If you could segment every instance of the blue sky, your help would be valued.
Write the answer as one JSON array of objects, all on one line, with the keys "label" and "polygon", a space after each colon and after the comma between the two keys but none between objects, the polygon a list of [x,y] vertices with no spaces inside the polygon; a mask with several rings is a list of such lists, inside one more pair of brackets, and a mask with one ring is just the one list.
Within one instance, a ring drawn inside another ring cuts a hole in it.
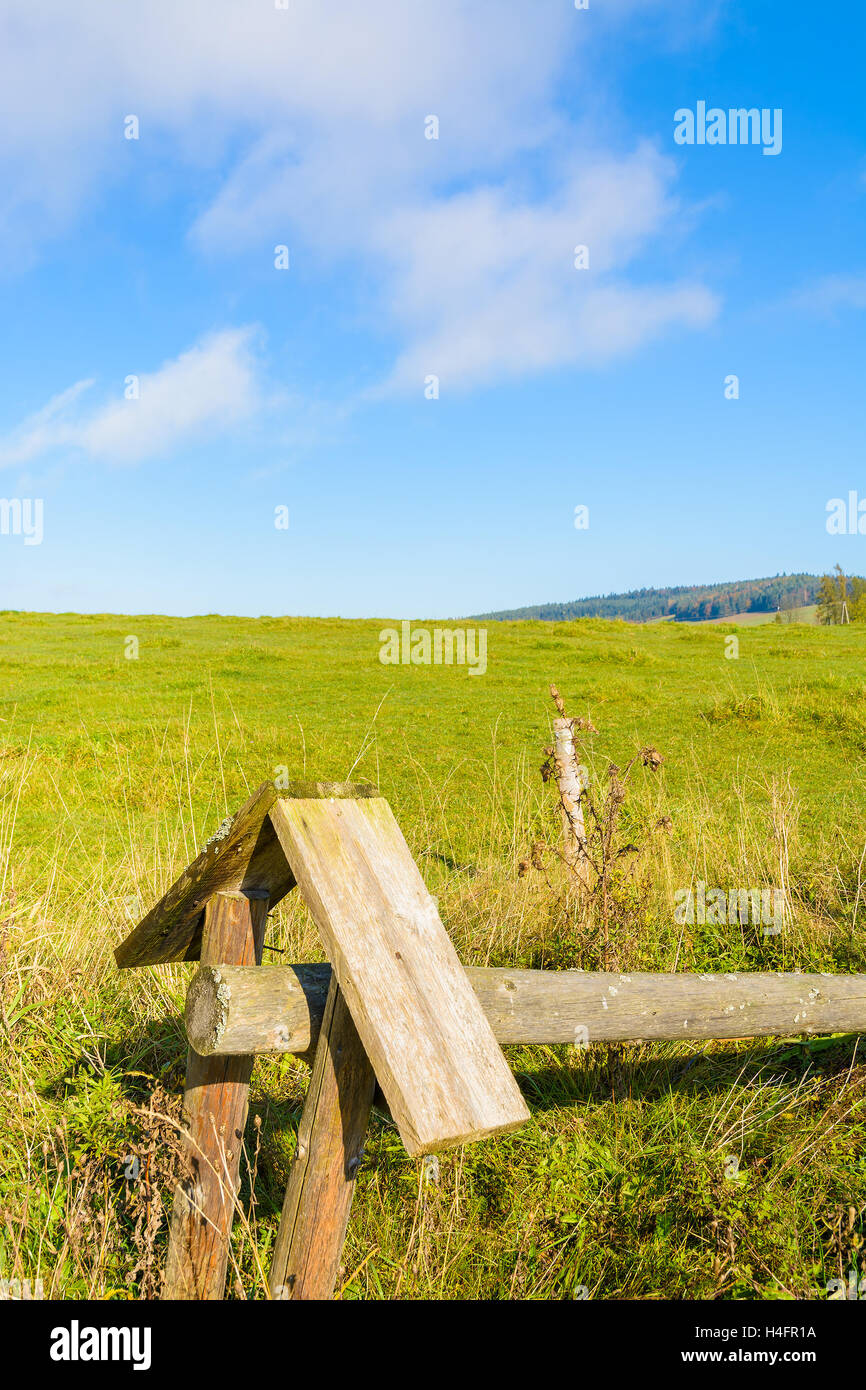
[{"label": "blue sky", "polygon": [[[0,299],[5,351],[0,402],[0,489],[4,498],[43,499],[43,541],[0,534],[0,607],[44,610],[448,617],[633,588],[843,567],[866,573],[866,537],[827,534],[826,502],[866,488],[863,457],[866,167],[860,7],[736,0],[590,0],[586,11],[565,0],[287,0],[152,0],[146,7],[5,0],[0,17]],[[782,110],[782,147],[676,144],[674,112],[706,107]],[[574,246],[589,246],[589,269],[574,268]],[[573,527],[576,505],[589,506],[589,529]],[[289,269],[275,268],[275,246],[289,247]],[[728,374],[739,377],[739,399],[725,399]],[[424,138],[428,116],[439,118],[438,140]],[[274,527],[278,506],[289,507],[288,530]],[[138,376],[139,399],[125,399],[128,377]],[[439,399],[425,396],[425,379],[436,375]],[[124,138],[130,114],[138,118],[138,139]]]}]

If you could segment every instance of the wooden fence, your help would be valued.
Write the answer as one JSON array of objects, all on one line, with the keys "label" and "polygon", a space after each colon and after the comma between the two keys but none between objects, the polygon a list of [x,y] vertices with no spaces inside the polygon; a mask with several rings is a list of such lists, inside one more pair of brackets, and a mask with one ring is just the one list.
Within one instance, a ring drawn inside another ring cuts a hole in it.
[{"label": "wooden fence", "polygon": [[[866,976],[814,974],[664,974],[462,968],[387,803],[369,785],[299,784],[280,790],[266,782],[216,836],[114,953],[121,968],[182,960],[201,962],[189,988],[185,1015],[189,1042],[185,1099],[187,1173],[175,1193],[163,1297],[220,1300],[224,1292],[252,1065],[256,1054],[290,1052],[310,1058],[312,1069],[270,1274],[270,1292],[276,1298],[330,1298],[333,1292],[373,1099],[388,1106],[409,1154],[423,1154],[515,1129],[530,1116],[501,1050],[501,1044],[703,1039],[866,1031]],[[268,911],[297,885],[317,922],[330,964],[261,967]]]}]

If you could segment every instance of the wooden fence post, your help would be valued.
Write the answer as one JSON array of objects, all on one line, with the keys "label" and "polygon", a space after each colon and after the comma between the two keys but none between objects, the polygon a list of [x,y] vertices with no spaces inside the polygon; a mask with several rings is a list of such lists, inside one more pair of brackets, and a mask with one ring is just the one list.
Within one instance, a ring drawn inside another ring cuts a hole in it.
[{"label": "wooden fence post", "polygon": [[300,1123],[296,1152],[290,1173],[272,1264],[270,1286],[272,1297],[282,1299],[329,1299],[333,1295],[376,1085],[375,1075],[336,980],[332,974],[307,1095]]},{"label": "wooden fence post", "polygon": [[[200,1057],[191,1046],[188,1055],[184,1110],[187,1126],[186,1148],[191,1172],[176,1188],[163,1293],[163,1299],[218,1300],[224,1296],[230,1236],[238,1182],[240,1155],[247,1112],[249,1083],[254,1060],[252,1055]],[[267,892],[224,891],[215,893],[206,904],[201,953],[202,964],[260,965],[269,902]]]}]

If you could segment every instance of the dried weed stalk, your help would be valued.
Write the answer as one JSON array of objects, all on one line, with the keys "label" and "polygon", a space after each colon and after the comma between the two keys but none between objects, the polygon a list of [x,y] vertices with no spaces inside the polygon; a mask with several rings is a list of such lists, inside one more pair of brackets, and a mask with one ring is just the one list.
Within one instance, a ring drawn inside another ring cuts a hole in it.
[{"label": "dried weed stalk", "polygon": [[[522,860],[517,868],[520,877],[534,869],[543,872],[548,883],[544,861],[545,853],[554,854],[565,866],[585,916],[590,915],[597,904],[601,919],[601,968],[607,970],[615,966],[610,935],[611,907],[618,868],[627,859],[630,871],[647,846],[624,841],[619,827],[631,772],[638,763],[655,773],[665,760],[653,746],[644,747],[622,768],[611,762],[606,772],[607,786],[602,796],[593,792],[587,769],[580,761],[575,735],[598,733],[590,718],[569,717],[562,696],[554,684],[549,690],[559,715],[553,722],[555,744],[545,747],[545,760],[540,769],[543,782],[553,783],[557,790],[562,831],[560,847],[537,841],[533,844],[529,860]],[[668,816],[658,818],[653,828],[669,832],[673,824]]]}]

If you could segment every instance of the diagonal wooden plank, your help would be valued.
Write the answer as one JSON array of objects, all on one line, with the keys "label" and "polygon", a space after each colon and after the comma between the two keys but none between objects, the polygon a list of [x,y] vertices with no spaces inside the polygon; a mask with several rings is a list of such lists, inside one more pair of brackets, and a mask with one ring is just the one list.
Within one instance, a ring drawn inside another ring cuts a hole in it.
[{"label": "diagonal wooden plank", "polygon": [[225,823],[188,868],[115,951],[115,959],[120,969],[200,958],[204,905],[215,892],[231,890],[265,892],[273,908],[296,884],[267,813],[277,796],[313,798],[340,795],[360,797],[375,795],[375,789],[368,784],[344,784],[328,782],[294,782],[279,791],[273,781],[263,783],[230,821]]},{"label": "diagonal wooden plank", "polygon": [[269,813],[292,871],[317,922],[346,1002],[409,1154],[421,1154],[515,1128],[529,1118],[526,1105],[455,952],[388,803],[377,797],[365,800],[276,799]]},{"label": "diagonal wooden plank", "polygon": [[275,902],[294,886],[294,881],[266,815],[278,793],[274,783],[266,782],[261,785],[229,823],[225,824],[162,898],[115,951],[115,959],[120,969],[181,960],[198,960],[200,955],[204,906],[213,893],[226,890],[254,889],[267,892],[270,901]]}]

